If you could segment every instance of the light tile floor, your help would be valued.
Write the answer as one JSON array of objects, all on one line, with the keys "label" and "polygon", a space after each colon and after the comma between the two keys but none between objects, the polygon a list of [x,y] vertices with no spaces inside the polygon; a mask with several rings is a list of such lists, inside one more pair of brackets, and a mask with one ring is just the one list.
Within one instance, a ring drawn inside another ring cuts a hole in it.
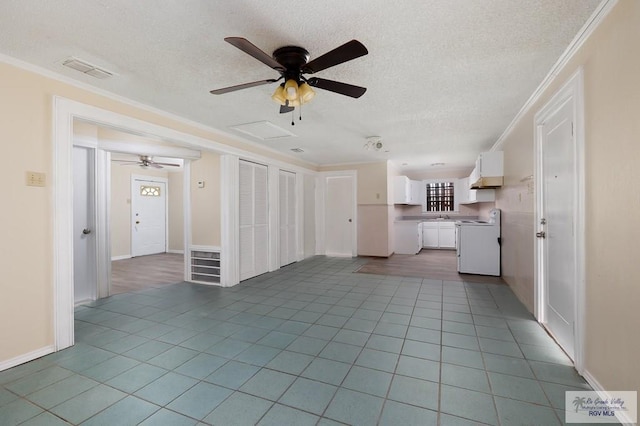
[{"label": "light tile floor", "polygon": [[528,425],[563,424],[564,391],[590,389],[560,349],[537,324],[507,286],[352,273],[360,267],[364,260],[315,257],[226,289],[184,283],[114,296],[76,310],[76,346],[0,373],[0,425],[50,425],[77,424],[90,425],[330,425],[469,425],[473,424]]}]

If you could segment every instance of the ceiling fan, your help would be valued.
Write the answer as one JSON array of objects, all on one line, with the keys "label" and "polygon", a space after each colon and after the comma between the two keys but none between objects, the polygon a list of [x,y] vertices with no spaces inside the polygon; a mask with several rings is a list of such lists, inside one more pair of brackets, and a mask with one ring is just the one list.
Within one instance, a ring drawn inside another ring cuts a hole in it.
[{"label": "ceiling fan", "polygon": [[112,160],[115,162],[120,162],[120,165],[138,165],[143,168],[151,167],[156,168],[162,168],[165,166],[179,167],[180,164],[167,163],[161,162],[157,162],[153,161],[153,157],[145,155],[139,155],[139,161],[123,160]]},{"label": "ceiling fan", "polygon": [[277,82],[283,80],[274,93],[272,99],[280,104],[280,113],[292,112],[295,107],[308,102],[314,97],[315,93],[311,87],[319,88],[355,98],[359,98],[366,92],[366,88],[336,81],[314,77],[306,78],[303,74],[312,74],[365,55],[369,52],[364,45],[356,40],[352,40],[310,61],[310,55],[306,49],[296,46],[286,46],[276,49],[271,57],[246,39],[239,37],[228,37],[224,40],[280,73],[280,78],[263,80],[212,90],[211,94],[218,95],[253,87]]}]

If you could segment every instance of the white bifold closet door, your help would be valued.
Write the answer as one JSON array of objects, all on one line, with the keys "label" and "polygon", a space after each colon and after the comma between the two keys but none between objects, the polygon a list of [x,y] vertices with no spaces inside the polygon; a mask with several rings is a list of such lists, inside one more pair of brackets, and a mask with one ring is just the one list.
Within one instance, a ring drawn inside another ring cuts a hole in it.
[{"label": "white bifold closet door", "polygon": [[239,247],[240,281],[268,272],[269,267],[268,258],[269,238],[268,225],[268,184],[267,179],[268,175],[266,166],[245,161],[239,161]]},{"label": "white bifold closet door", "polygon": [[292,263],[296,261],[297,244],[296,231],[296,193],[295,189],[296,177],[294,173],[284,171],[280,169],[279,178],[279,230],[280,236],[279,240],[280,256],[280,266],[284,266]]}]

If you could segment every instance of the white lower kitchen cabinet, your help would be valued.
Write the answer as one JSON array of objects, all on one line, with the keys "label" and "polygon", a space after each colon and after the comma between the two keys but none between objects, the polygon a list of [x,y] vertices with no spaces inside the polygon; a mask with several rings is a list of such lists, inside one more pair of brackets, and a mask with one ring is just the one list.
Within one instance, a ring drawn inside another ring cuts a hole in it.
[{"label": "white lower kitchen cabinet", "polygon": [[422,249],[422,223],[415,221],[399,221],[394,224],[395,237],[394,244],[394,252],[397,254],[417,254]]},{"label": "white lower kitchen cabinet", "polygon": [[440,222],[436,221],[422,222],[422,248],[441,249],[455,249],[456,247],[455,222],[451,221],[446,221]]},{"label": "white lower kitchen cabinet", "polygon": [[439,248],[439,234],[438,223],[434,222],[422,222],[422,248]]},{"label": "white lower kitchen cabinet", "polygon": [[454,222],[439,223],[439,248],[454,249],[456,248],[456,230]]}]

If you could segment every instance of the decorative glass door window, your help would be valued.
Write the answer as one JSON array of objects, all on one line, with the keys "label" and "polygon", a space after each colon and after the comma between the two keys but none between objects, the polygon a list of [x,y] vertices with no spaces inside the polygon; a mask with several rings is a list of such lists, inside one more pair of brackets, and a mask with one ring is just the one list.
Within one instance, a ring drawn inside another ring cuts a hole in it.
[{"label": "decorative glass door window", "polygon": [[156,186],[146,186],[142,185],[141,187],[140,185],[140,195],[144,196],[148,196],[159,197],[160,195],[160,187]]}]

